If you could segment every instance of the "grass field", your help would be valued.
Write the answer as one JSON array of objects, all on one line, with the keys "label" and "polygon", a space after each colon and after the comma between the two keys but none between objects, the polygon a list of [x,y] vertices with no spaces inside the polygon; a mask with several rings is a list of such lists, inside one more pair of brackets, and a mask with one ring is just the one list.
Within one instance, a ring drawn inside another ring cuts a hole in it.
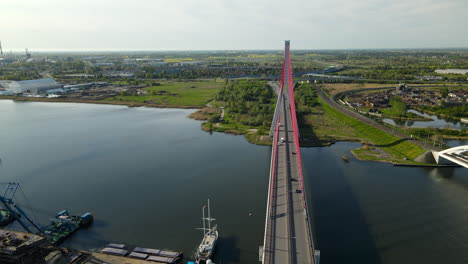
[{"label": "grass field", "polygon": [[106,99],[110,101],[118,101],[135,102],[152,104],[170,106],[189,106],[197,108],[205,106],[210,100],[212,100],[221,87],[224,85],[224,81],[214,81],[197,81],[179,82],[175,81],[171,82],[164,82],[159,86],[146,87],[147,93],[143,95],[118,96]]},{"label": "grass field", "polygon": [[[325,83],[320,85],[328,94],[332,96],[338,93],[355,90],[362,89],[367,89],[385,87],[395,87],[399,84],[396,83],[392,84],[387,83],[383,84],[375,83]],[[435,84],[426,83],[422,84],[414,84],[409,86],[427,85],[434,86],[446,87],[450,89],[467,89],[467,86],[462,86],[454,84]],[[431,88],[424,88],[427,89],[437,90],[441,88],[433,87]],[[371,92],[376,92],[374,91],[368,91]]]},{"label": "grass field", "polygon": [[[414,163],[404,158],[413,159],[421,154],[425,151],[414,144],[407,142],[398,142],[399,139],[380,130],[376,129],[361,122],[345,115],[329,106],[320,100],[321,105],[314,107],[312,113],[303,117],[300,129],[302,146],[323,146],[331,144],[336,141],[358,141],[364,143],[363,147],[353,150],[353,152],[360,160],[385,161],[403,163]],[[396,142],[395,146],[385,146]]]},{"label": "grass field", "polygon": [[410,142],[402,140],[394,136],[374,127],[366,124],[340,112],[322,101],[321,101],[324,111],[330,116],[340,122],[352,128],[360,138],[363,138],[369,141],[375,146],[381,149],[392,156],[396,162],[406,158],[412,160],[424,153],[424,149]]},{"label": "grass field", "polygon": [[328,94],[332,96],[338,93],[354,90],[362,89],[366,89],[384,87],[395,87],[399,84],[387,84],[365,83],[326,83],[321,85],[327,92]]},{"label": "grass field", "polygon": [[194,59],[190,58],[167,58],[163,60],[165,61],[163,62],[172,63],[179,63],[185,61],[191,61]]},{"label": "grass field", "polygon": [[338,140],[349,140],[353,141],[357,140],[361,140],[359,133],[355,129],[345,125],[343,122],[331,117],[325,112],[321,106],[317,106],[313,108],[313,112],[302,117],[300,127],[301,145],[306,146],[319,146],[328,145]]}]

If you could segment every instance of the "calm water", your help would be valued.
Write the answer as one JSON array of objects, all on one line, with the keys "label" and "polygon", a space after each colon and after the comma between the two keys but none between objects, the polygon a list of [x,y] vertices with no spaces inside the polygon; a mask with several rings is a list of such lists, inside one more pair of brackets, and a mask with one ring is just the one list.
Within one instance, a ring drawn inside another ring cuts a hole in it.
[{"label": "calm water", "polygon": [[422,116],[427,117],[433,119],[433,121],[423,121],[401,120],[385,118],[384,117],[383,122],[393,125],[412,127],[421,127],[446,128],[457,129],[459,130],[463,128],[468,128],[468,125],[458,121],[449,121],[445,120],[433,115],[430,115],[413,110],[409,110],[408,112],[412,112]]},{"label": "calm water", "polygon": [[460,146],[464,145],[468,145],[468,140],[445,140],[444,142],[447,146],[452,147]]},{"label": "calm water", "polygon": [[[186,118],[191,110],[130,108],[119,106],[87,105],[81,104],[22,103],[0,101],[0,181],[18,181],[22,184],[26,198],[19,193],[16,199],[43,223],[57,211],[65,208],[77,213],[93,211],[96,221],[89,229],[77,232],[65,245],[86,249],[96,249],[111,241],[150,247],[182,250],[187,255],[191,255],[201,238],[201,232],[194,228],[201,226],[201,207],[209,196],[212,200],[212,211],[219,224],[221,238],[216,263],[258,263],[258,247],[263,241],[264,221],[270,157],[270,148],[251,145],[241,137],[215,133],[211,135],[199,130],[200,123]],[[359,263],[468,263],[468,188],[468,170],[460,168],[436,169],[400,168],[381,163],[363,162],[352,159],[346,164],[340,157],[358,145],[354,143],[339,143],[330,147],[302,149],[306,181],[318,244],[324,264]]]},{"label": "calm water", "polygon": [[364,162],[353,159],[347,164],[340,157],[359,145],[355,143],[340,143],[328,148],[311,148],[302,150],[307,175],[309,197],[312,201],[318,246],[321,250],[321,263],[396,263],[400,264],[429,263],[468,263],[468,176],[468,170],[463,168],[446,168],[442,169],[394,167],[388,164]]},{"label": "calm water", "polygon": [[65,208],[79,215],[88,210],[94,213],[96,221],[91,228],[77,232],[65,245],[88,249],[101,247],[112,241],[148,247],[182,250],[187,255],[192,255],[202,238],[202,231],[194,229],[201,226],[201,206],[211,197],[212,213],[217,220],[222,238],[218,252],[222,255],[222,263],[257,263],[251,260],[258,259],[258,246],[263,242],[264,220],[270,156],[270,148],[251,145],[244,138],[218,133],[211,135],[200,130],[200,122],[186,118],[191,110],[133,108],[118,106],[48,103],[16,103],[9,101],[0,101],[0,156],[2,160],[0,167],[0,181],[20,181],[26,194],[27,202],[19,193],[18,198],[23,206],[30,208],[43,224],[57,212]]}]

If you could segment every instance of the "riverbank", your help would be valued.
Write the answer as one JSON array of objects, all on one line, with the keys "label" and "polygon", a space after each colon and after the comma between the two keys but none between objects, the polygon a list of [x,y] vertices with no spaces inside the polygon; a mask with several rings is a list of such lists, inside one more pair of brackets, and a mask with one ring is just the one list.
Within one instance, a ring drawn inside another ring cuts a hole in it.
[{"label": "riverbank", "polygon": [[[272,145],[272,139],[268,136],[275,107],[275,98],[272,85],[260,80],[239,80],[237,81],[231,81],[227,82],[225,87],[221,89],[215,97],[215,100],[207,104],[207,108],[203,108],[190,116],[196,118],[207,121],[201,125],[203,130],[209,132],[218,132],[239,135],[243,135],[248,142],[259,145]],[[217,112],[213,110],[216,106]]]},{"label": "riverbank", "polygon": [[199,109],[188,116],[191,118],[200,121],[206,121],[201,125],[201,129],[207,132],[218,132],[237,135],[244,135],[247,141],[253,144],[260,145],[271,145],[271,138],[265,135],[257,135],[257,129],[255,128],[237,125],[216,123],[211,126],[209,122],[210,118],[218,119],[221,113],[220,107],[206,107],[200,108],[200,106],[192,105],[157,104],[145,102],[135,102],[111,100],[84,100],[64,98],[53,98],[31,97],[5,96],[0,96],[0,100],[10,100],[18,102],[40,102],[63,103],[101,104],[114,105],[119,105],[131,107],[167,108],[188,109]]},{"label": "riverbank", "polygon": [[386,118],[391,119],[395,121],[396,119],[398,122],[411,121],[421,121],[426,122],[433,121],[433,119],[431,118],[426,117],[422,116],[414,117],[405,117],[397,116],[387,115],[383,115],[382,118]]},{"label": "riverbank", "polygon": [[245,126],[235,123],[219,123],[203,122],[201,128],[204,131],[211,133],[216,132],[229,134],[236,135],[242,135],[249,143],[257,145],[268,146],[272,145],[272,138],[264,133],[263,131],[256,128],[249,127]]},{"label": "riverbank", "polygon": [[[313,110],[316,114],[307,115],[300,118],[301,147],[313,147],[328,146],[338,141],[354,141],[373,146],[372,148],[364,148],[356,152],[356,156],[364,160],[407,163],[416,157],[419,152],[423,153],[423,151],[415,150],[410,143],[405,141],[399,142],[396,137],[391,140],[380,140],[372,139],[373,135],[380,139],[387,138],[376,131],[370,132],[369,128],[365,129],[358,123],[350,122],[342,113],[341,115],[335,110],[321,101],[321,105]],[[221,111],[219,107],[205,107],[191,114],[190,117],[196,120],[207,121],[201,124],[201,129],[208,132],[219,132],[237,135],[243,135],[249,143],[260,145],[272,145],[271,138],[266,134],[268,130],[263,127],[255,127],[242,125],[229,119],[229,115],[220,123],[219,119]],[[175,108],[193,109],[197,107],[192,106],[151,104],[147,102],[139,102],[88,100],[72,100],[64,98],[37,98],[6,96],[2,96],[0,99],[5,99],[19,101],[46,102],[77,103],[100,104],[124,105],[132,107]],[[391,156],[383,155],[381,151],[375,151],[376,145]]]},{"label": "riverbank", "polygon": [[337,141],[345,140],[360,141],[363,147],[359,148],[354,151],[354,155],[363,160],[378,161],[393,163],[413,163],[413,160],[425,152],[425,149],[413,142],[413,139],[404,135],[400,137],[391,134],[372,125],[371,122],[364,122],[362,117],[359,118],[343,113],[330,104],[337,105],[317,89],[319,97],[318,100],[318,105],[314,106],[309,113],[301,117],[304,121],[302,126],[301,137],[307,136],[309,140],[317,145],[328,145]]},{"label": "riverbank", "polygon": [[162,108],[169,108],[190,109],[194,109],[199,108],[199,106],[187,105],[158,104],[143,102],[116,101],[92,100],[69,99],[67,98],[53,98],[31,97],[5,96],[0,96],[0,100],[11,100],[19,102],[41,102],[64,103],[74,103],[97,104],[121,105],[132,107],[139,107]]}]

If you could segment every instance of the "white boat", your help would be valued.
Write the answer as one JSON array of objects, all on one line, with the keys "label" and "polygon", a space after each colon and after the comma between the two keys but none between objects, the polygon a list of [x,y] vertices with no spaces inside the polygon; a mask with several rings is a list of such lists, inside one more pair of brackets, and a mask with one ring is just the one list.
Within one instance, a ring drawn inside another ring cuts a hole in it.
[{"label": "white boat", "polygon": [[[211,222],[216,220],[211,218],[210,207],[210,202],[208,198],[208,206],[203,206],[202,211],[203,219],[202,217],[203,224],[203,228],[200,228],[203,230],[204,234],[202,241],[197,250],[196,259],[196,264],[204,264],[213,263],[211,259],[215,250],[217,239],[218,241],[218,233],[216,224],[212,227]],[[208,211],[208,217],[205,217],[205,207]],[[207,222],[207,225],[204,223]]]}]

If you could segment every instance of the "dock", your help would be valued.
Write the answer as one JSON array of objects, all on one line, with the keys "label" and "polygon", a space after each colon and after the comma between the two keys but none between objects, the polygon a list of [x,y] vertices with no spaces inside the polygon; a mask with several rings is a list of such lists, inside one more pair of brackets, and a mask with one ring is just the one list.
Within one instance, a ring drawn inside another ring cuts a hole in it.
[{"label": "dock", "polygon": [[181,254],[173,263],[181,263],[183,255],[181,253],[162,250],[156,250],[163,255],[157,256],[147,256],[143,259],[139,259],[136,253],[132,255],[136,250],[145,248],[134,248],[132,253],[119,256],[94,252],[82,251],[66,248],[60,248],[53,245],[50,240],[45,237],[30,233],[0,229],[0,263],[5,264],[61,264],[167,264],[166,260],[170,259],[170,254]]}]

